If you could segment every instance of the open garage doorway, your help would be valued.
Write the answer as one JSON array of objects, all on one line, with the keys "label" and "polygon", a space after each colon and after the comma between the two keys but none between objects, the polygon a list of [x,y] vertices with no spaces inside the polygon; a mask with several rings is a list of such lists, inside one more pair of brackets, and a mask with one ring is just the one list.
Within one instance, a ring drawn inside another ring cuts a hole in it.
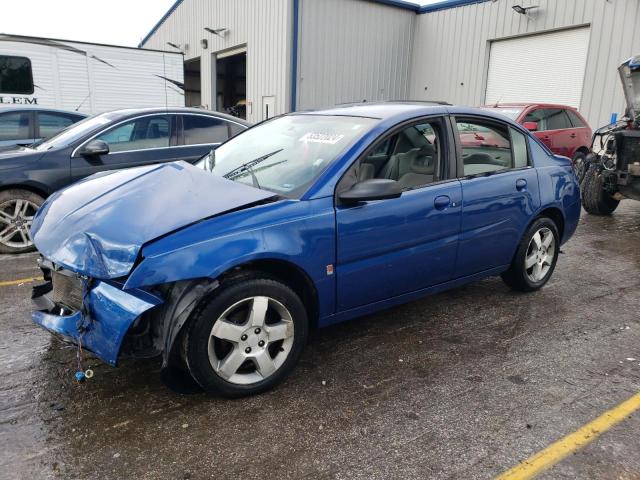
[{"label": "open garage doorway", "polygon": [[241,48],[215,54],[216,76],[216,110],[221,112],[228,113],[243,119],[247,119],[246,82],[246,47]]},{"label": "open garage doorway", "polygon": [[184,62],[185,100],[185,106],[190,107],[196,107],[201,106],[202,99],[201,98],[201,78],[200,74],[201,68],[201,62],[200,57],[198,57]]}]

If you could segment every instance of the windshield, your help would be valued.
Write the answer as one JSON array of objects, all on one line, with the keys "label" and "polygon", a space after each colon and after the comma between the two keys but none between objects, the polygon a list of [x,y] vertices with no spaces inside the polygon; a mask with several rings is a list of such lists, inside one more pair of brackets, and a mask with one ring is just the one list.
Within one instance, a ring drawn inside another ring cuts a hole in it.
[{"label": "windshield", "polygon": [[309,115],[289,115],[269,121],[252,128],[223,144],[210,155],[203,157],[197,165],[223,177],[293,198],[301,196],[311,184],[338,156],[347,147],[366,132],[376,119],[356,117]]},{"label": "windshield", "polygon": [[523,110],[522,108],[512,107],[482,107],[483,109],[492,111],[493,112],[502,114],[510,119],[515,121],[520,114]]},{"label": "windshield", "polygon": [[101,126],[111,122],[113,118],[112,114],[106,113],[87,118],[70,126],[54,136],[42,142],[32,145],[36,150],[49,150],[53,148],[61,148],[65,147]]}]

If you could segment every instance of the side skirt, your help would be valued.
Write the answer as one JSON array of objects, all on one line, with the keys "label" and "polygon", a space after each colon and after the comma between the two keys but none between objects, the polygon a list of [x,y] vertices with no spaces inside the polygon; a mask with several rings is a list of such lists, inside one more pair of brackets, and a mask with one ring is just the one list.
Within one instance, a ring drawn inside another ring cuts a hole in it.
[{"label": "side skirt", "polygon": [[498,275],[508,269],[510,265],[505,265],[453,280],[415,291],[407,293],[394,297],[365,305],[337,313],[320,319],[318,323],[319,327],[324,327],[376,312],[416,300],[423,297],[447,290],[489,277]]}]

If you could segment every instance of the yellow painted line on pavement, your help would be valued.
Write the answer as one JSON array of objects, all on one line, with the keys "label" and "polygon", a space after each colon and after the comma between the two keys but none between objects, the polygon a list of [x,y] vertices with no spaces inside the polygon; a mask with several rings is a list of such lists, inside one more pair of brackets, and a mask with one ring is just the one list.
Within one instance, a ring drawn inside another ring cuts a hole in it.
[{"label": "yellow painted line on pavement", "polygon": [[574,432],[556,442],[499,476],[494,480],[524,480],[533,478],[539,474],[555,465],[569,455],[589,444],[605,432],[626,418],[640,408],[640,392],[630,398]]},{"label": "yellow painted line on pavement", "polygon": [[30,278],[25,278],[21,279],[6,281],[0,281],[0,287],[10,286],[17,285],[34,282],[37,281],[42,281],[44,277],[28,277]]}]

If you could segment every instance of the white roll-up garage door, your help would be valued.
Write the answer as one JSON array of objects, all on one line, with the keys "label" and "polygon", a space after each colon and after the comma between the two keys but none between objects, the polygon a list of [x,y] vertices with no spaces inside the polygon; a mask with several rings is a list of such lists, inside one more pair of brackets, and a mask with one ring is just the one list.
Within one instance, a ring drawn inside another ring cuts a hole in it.
[{"label": "white roll-up garage door", "polygon": [[488,104],[512,102],[533,102],[556,103],[579,107],[582,93],[590,30],[586,27],[496,41],[491,43],[485,102]]}]

